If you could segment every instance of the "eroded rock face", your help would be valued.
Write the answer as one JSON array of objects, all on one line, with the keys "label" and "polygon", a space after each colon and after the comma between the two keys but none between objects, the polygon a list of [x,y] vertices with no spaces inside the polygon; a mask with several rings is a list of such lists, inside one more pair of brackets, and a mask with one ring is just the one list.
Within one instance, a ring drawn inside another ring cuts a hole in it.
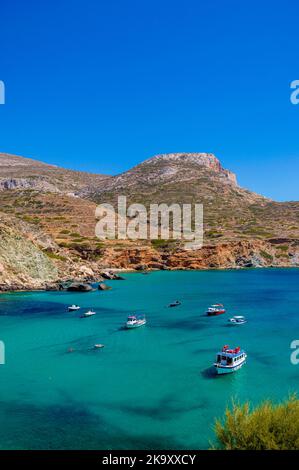
[{"label": "eroded rock face", "polygon": [[5,290],[10,289],[11,286],[18,289],[36,289],[40,288],[46,283],[55,282],[58,278],[58,270],[54,263],[34,243],[24,236],[22,232],[9,226],[3,221],[0,225],[0,262],[1,266],[0,275],[0,289]]},{"label": "eroded rock face", "polygon": [[25,178],[0,178],[0,190],[14,190],[19,189],[17,190],[32,189],[52,192],[59,192],[56,186],[47,181],[43,178],[27,179]]},{"label": "eroded rock face", "polygon": [[165,250],[157,251],[150,247],[126,249],[120,252],[112,249],[106,250],[102,263],[113,268],[141,270],[154,269],[232,269],[254,267],[260,267],[275,266],[280,267],[295,266],[299,266],[299,247],[295,242],[284,256],[281,255],[281,251],[275,246],[268,242],[256,240],[254,241],[246,241],[228,242],[212,245],[208,245],[199,250],[188,250],[180,249],[169,251]]}]

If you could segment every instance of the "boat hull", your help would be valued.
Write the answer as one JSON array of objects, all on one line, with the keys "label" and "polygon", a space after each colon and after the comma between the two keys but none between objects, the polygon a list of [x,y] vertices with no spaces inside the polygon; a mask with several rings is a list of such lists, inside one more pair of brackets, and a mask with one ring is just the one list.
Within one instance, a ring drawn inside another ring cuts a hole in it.
[{"label": "boat hull", "polygon": [[244,361],[236,365],[231,367],[218,365],[219,364],[214,364],[216,371],[216,372],[218,375],[222,375],[231,373],[235,372],[241,368],[246,364],[246,360],[244,360]]},{"label": "boat hull", "polygon": [[129,329],[133,329],[141,327],[145,325],[147,323],[145,322],[141,322],[143,323],[133,324],[126,324],[126,328]]},{"label": "boat hull", "polygon": [[207,315],[208,316],[217,316],[223,314],[225,314],[226,311],[224,310],[218,310],[220,311],[213,312],[209,312],[208,310]]}]

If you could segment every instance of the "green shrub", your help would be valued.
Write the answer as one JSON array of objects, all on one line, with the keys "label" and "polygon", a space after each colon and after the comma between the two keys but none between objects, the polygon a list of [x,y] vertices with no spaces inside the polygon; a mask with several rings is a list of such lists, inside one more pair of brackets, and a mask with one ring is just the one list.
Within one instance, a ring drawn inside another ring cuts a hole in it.
[{"label": "green shrub", "polygon": [[206,232],[206,235],[211,238],[219,238],[223,236],[223,234],[219,232],[213,230],[209,230],[211,231]]},{"label": "green shrub", "polygon": [[266,401],[256,408],[251,410],[249,403],[242,405],[233,403],[232,409],[227,409],[223,420],[217,420],[215,426],[215,431],[218,442],[214,448],[228,450],[299,450],[299,401],[294,394],[289,399],[280,404],[276,405],[270,401]]},{"label": "green shrub", "polygon": [[270,254],[262,250],[260,253],[262,257],[263,256],[266,260],[272,261],[273,260],[273,256]]},{"label": "green shrub", "polygon": [[171,248],[173,245],[177,240],[171,239],[167,240],[161,239],[155,239],[151,240],[152,247],[159,249],[159,248],[164,249]]},{"label": "green shrub", "polygon": [[24,215],[22,218],[24,221],[32,224],[37,225],[40,223],[40,219],[37,217],[30,216],[28,215]]},{"label": "green shrub", "polygon": [[287,252],[289,249],[288,245],[279,245],[281,246],[277,246],[277,250],[278,249],[284,252]]},{"label": "green shrub", "polygon": [[66,258],[62,256],[52,252],[52,251],[45,250],[44,252],[49,258],[58,260],[62,261],[66,261],[67,260]]}]

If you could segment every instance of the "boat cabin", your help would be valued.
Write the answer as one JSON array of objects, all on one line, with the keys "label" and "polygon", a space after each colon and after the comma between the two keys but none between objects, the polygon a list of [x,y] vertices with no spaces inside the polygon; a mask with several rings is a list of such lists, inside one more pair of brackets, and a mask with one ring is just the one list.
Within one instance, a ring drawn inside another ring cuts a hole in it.
[{"label": "boat cabin", "polygon": [[217,354],[217,356],[216,363],[222,365],[233,366],[234,364],[244,360],[246,356],[245,352],[238,347],[234,349],[230,349],[226,344],[222,349],[222,351]]}]

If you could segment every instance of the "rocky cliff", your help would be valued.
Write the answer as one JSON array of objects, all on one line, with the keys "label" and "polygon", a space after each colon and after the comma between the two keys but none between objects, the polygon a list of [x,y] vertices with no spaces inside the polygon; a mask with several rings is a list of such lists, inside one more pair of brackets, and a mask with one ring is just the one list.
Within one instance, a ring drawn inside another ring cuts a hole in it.
[{"label": "rocky cliff", "polygon": [[202,249],[189,251],[179,248],[163,248],[159,250],[150,247],[134,248],[129,248],[119,251],[112,248],[106,250],[101,262],[103,266],[124,269],[144,270],[149,269],[189,270],[192,269],[228,269],[257,267],[292,267],[299,266],[299,244],[297,240],[289,241],[287,246],[285,240],[273,240],[269,242],[261,241],[237,241],[228,243],[220,243],[216,245],[206,245]]}]

